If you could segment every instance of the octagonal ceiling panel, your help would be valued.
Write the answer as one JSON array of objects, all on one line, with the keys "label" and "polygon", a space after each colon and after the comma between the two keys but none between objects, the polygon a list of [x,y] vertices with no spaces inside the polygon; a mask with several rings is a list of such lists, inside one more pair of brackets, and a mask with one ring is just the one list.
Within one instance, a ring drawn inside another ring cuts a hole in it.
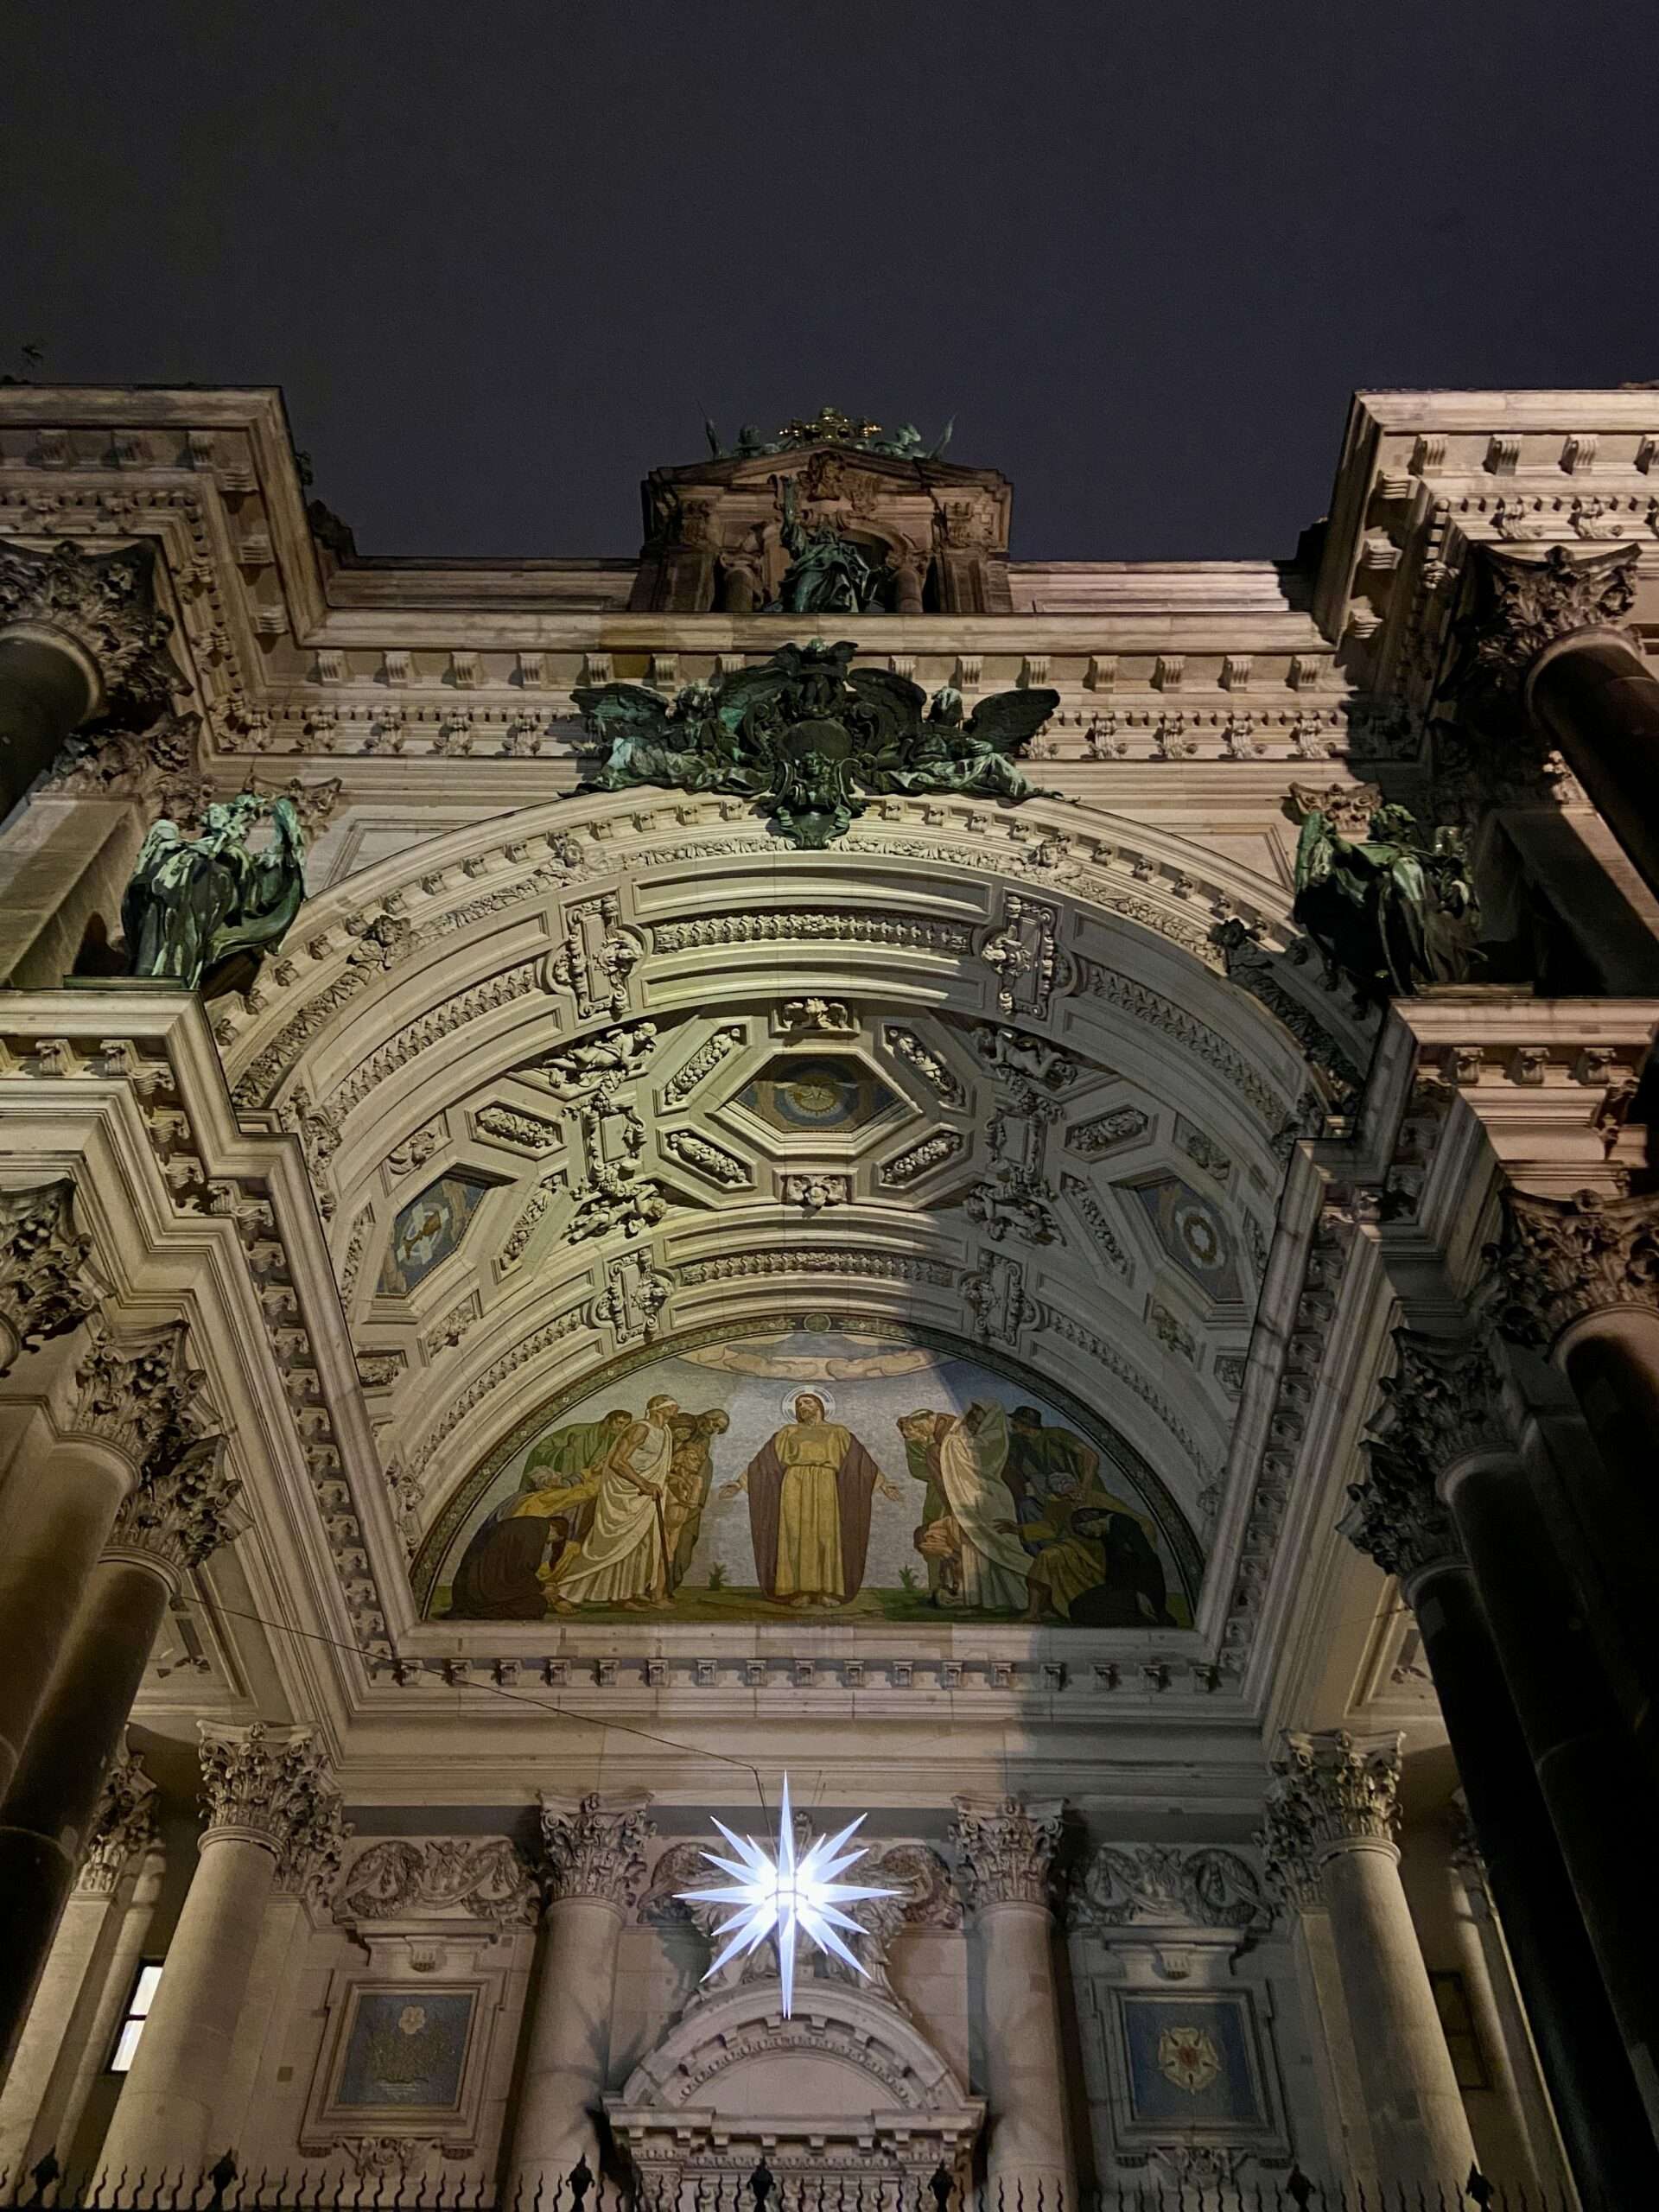
[{"label": "octagonal ceiling panel", "polygon": [[828,1137],[844,1143],[902,1111],[904,1103],[880,1076],[857,1057],[842,1053],[813,1052],[775,1055],[737,1092],[731,1103],[777,1137],[810,1144]]}]

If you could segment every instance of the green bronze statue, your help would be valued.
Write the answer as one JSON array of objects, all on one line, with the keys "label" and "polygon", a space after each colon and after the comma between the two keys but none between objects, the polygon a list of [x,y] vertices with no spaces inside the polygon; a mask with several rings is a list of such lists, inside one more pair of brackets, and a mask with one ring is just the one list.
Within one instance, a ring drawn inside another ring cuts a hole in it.
[{"label": "green bronze statue", "polygon": [[960,693],[947,686],[933,696],[887,669],[854,666],[855,642],[785,645],[763,664],[683,689],[672,699],[640,685],[620,683],[577,689],[574,696],[590,728],[607,746],[605,760],[583,788],[614,791],[646,784],[742,797],[772,821],[779,834],[798,848],[821,848],[842,836],[874,795],[947,793],[1015,803],[1036,794],[1014,759],[1059,703],[1053,690],[1033,688],[995,694],[967,715]]},{"label": "green bronze statue", "polygon": [[[245,793],[206,808],[201,835],[189,839],[172,819],[158,819],[146,836],[122,901],[122,917],[131,975],[175,981],[185,988],[232,988],[251,974],[260,955],[281,944],[304,898],[304,833],[294,802],[283,796],[271,801]],[[268,817],[276,835],[269,850],[254,852],[247,841],[255,824]]]},{"label": "green bronze statue", "polygon": [[863,613],[877,602],[882,574],[853,540],[842,535],[832,522],[810,526],[800,518],[795,483],[791,478],[783,486],[780,540],[791,562],[779,583],[778,598],[764,611],[797,614]]},{"label": "green bronze statue", "polygon": [[830,443],[874,454],[908,460],[938,460],[943,456],[954,433],[953,417],[931,447],[925,446],[919,429],[908,423],[887,434],[875,422],[850,416],[839,409],[824,405],[815,417],[794,419],[768,440],[753,423],[743,425],[732,446],[725,446],[713,421],[704,416],[704,430],[711,457],[716,460],[759,458],[821,443]]},{"label": "green bronze statue", "polygon": [[1406,808],[1377,803],[1375,790],[1348,793],[1337,785],[1321,794],[1294,785],[1289,810],[1300,821],[1293,912],[1323,955],[1329,980],[1347,979],[1362,1005],[1380,1006],[1394,996],[1409,995],[1421,984],[1465,982],[1476,963],[1480,916],[1461,831],[1445,826],[1426,834]]}]

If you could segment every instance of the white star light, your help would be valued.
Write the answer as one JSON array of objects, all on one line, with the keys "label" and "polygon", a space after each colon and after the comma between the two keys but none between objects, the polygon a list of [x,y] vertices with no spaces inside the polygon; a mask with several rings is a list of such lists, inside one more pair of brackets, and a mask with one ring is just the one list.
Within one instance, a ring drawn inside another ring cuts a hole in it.
[{"label": "white star light", "polygon": [[709,1979],[734,1955],[751,1953],[776,1929],[785,2018],[791,2014],[797,1941],[800,1936],[842,1959],[866,1979],[866,1971],[836,1931],[863,1932],[859,1923],[839,1908],[849,1902],[900,1895],[895,1890],[842,1883],[836,1879],[864,1855],[868,1847],[845,1847],[864,1818],[863,1815],[831,1838],[815,1840],[797,1860],[787,1775],[783,1782],[776,1855],[750,1839],[740,1838],[716,1819],[715,1825],[737,1855],[731,1859],[709,1850],[702,1854],[714,1866],[734,1878],[728,1885],[679,1893],[681,1899],[738,1907],[716,1931],[728,1939],[703,1978]]}]

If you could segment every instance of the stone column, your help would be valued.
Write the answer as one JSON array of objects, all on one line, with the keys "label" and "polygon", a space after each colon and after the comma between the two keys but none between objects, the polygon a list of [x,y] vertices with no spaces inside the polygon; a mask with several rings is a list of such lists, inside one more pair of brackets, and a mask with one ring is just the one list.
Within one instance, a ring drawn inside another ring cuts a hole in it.
[{"label": "stone column", "polygon": [[[1448,1907],[1457,1962],[1507,2133],[1524,2159],[1520,2177],[1559,2195],[1567,2175],[1562,2146],[1541,2074],[1536,2049],[1520,2000],[1512,1964],[1497,1913],[1491,1879],[1465,1812],[1459,1811],[1457,1834],[1452,1840],[1445,1870]],[[1595,2186],[1602,2190],[1599,2205],[1593,2190],[1580,2190],[1580,2201],[1611,2211],[1616,2203],[1597,2176]],[[1508,2179],[1506,2165],[1495,2156],[1483,2163],[1499,2180]]]},{"label": "stone column", "polygon": [[[86,2105],[112,2048],[148,1945],[166,1868],[165,1854],[158,1840],[141,1853],[121,1887],[127,1899],[114,1926],[105,1968],[100,1981],[89,1981],[37,2116],[27,2159],[29,2166],[54,2147],[64,2164],[71,2161]],[[83,1864],[81,1885],[90,1877],[91,1861]]]},{"label": "stone column", "polygon": [[165,645],[173,625],[154,605],[152,550],[146,543],[95,555],[67,540],[41,553],[8,542],[0,547],[0,817],[52,763],[70,733],[89,721],[113,715],[143,729],[168,706],[175,677]]},{"label": "stone column", "polygon": [[503,2202],[530,2201],[543,2184],[550,2200],[582,2158],[596,2175],[601,2163],[594,2119],[607,2080],[616,1955],[621,1929],[637,1904],[647,1866],[642,1847],[656,1833],[647,1814],[648,1796],[588,1796],[573,1807],[542,1795],[541,1832],[544,1905],[529,2018],[509,2179]]},{"label": "stone column", "polygon": [[1320,1734],[1286,1733],[1274,1767],[1260,1843],[1286,1885],[1315,1869],[1328,1909],[1381,2176],[1386,2183],[1450,2186],[1460,2184],[1475,2164],[1473,2144],[1400,1877],[1395,1835],[1401,1762],[1398,1736],[1357,1741],[1341,1731]]},{"label": "stone column", "polygon": [[315,1858],[337,1857],[341,1834],[339,1796],[328,1781],[324,1760],[305,1731],[283,1732],[280,1740],[260,1725],[235,1729],[203,1722],[201,1760],[207,1825],[200,1840],[199,1863],[164,1964],[156,1999],[104,2143],[97,2187],[112,2193],[124,2171],[131,2187],[143,2176],[151,2188],[166,2177],[192,2183],[230,2145],[217,2139],[223,2094],[266,1904],[281,1871],[290,1875]]},{"label": "stone column", "polygon": [[1659,1488],[1653,1480],[1655,1438],[1659,1436],[1659,1196],[1616,1197],[1586,1190],[1563,1199],[1509,1190],[1503,1192],[1505,1232],[1498,1253],[1498,1325],[1506,1338],[1548,1355],[1564,1373],[1597,1446],[1570,1469],[1572,1505],[1602,1588],[1583,1593],[1593,1618],[1605,1589],[1620,1616],[1601,1641],[1640,1680],[1640,1694],[1625,1700],[1631,1721],[1659,1777],[1659,1654],[1650,1630],[1652,1593],[1659,1585]]},{"label": "stone column", "polygon": [[1496,1455],[1466,1459],[1450,1471],[1443,1486],[1466,1554],[1589,1938],[1653,2133],[1659,2131],[1659,1929],[1654,1923],[1645,1861],[1630,1846],[1635,1834],[1659,1834],[1659,1794],[1635,1751],[1575,1593],[1520,1459]]},{"label": "stone column", "polygon": [[1651,799],[1659,775],[1659,687],[1634,636],[1619,627],[1635,604],[1638,547],[1620,545],[1576,552],[1560,545],[1535,554],[1489,545],[1481,550],[1474,671],[1501,714],[1521,707],[1548,744],[1559,751],[1649,887],[1659,891],[1659,826]]},{"label": "stone column", "polygon": [[1395,1332],[1395,1373],[1381,1385],[1382,1404],[1366,1442],[1370,1480],[1353,1490],[1342,1532],[1399,1584],[1415,1616],[1476,1835],[1480,1839],[1512,1951],[1515,1970],[1580,2191],[1587,2208],[1659,2196],[1659,2160],[1509,1684],[1458,1530],[1438,1491],[1440,1476],[1483,1452],[1512,1456],[1498,1378],[1484,1346],[1471,1339],[1438,1338],[1402,1328]]},{"label": "stone column", "polygon": [[168,1600],[229,1535],[238,1482],[226,1469],[223,1437],[187,1439],[171,1429],[155,1447],[119,1507],[109,1544],[91,1575],[70,1636],[33,1723],[23,1755],[0,1807],[0,2063],[21,2032],[111,1762],[116,1757]]},{"label": "stone column", "polygon": [[1023,2190],[1027,2212],[1052,2212],[1077,2201],[1069,2139],[1063,2035],[1055,1968],[1052,1904],[1055,1854],[1061,1840],[1063,1807],[1058,1802],[1026,1805],[1015,1797],[985,1801],[958,1796],[951,1833],[964,1900],[970,1906],[981,1986],[980,2014],[985,2024],[983,2061],[988,2126],[986,2158],[987,2188],[1004,2183],[1012,2204],[1016,2186]]},{"label": "stone column", "polygon": [[195,1408],[203,1377],[187,1363],[182,1323],[148,1338],[120,1343],[98,1327],[79,1370],[67,1431],[25,1475],[27,1491],[0,1560],[0,1792],[9,1787],[94,1567],[110,1536],[124,1498],[153,1455],[197,1437],[202,1427]]},{"label": "stone column", "polygon": [[77,2051],[76,2018],[86,2033],[89,1997],[94,2003],[106,1979],[129,1899],[119,1893],[129,1864],[155,1840],[150,1802],[156,1787],[137,1763],[123,1751],[105,1778],[76,1891],[64,1911],[0,2093],[0,2172],[24,2172],[49,2149],[67,2150],[54,2134],[63,2101],[47,2113],[54,2078],[67,2075]]}]

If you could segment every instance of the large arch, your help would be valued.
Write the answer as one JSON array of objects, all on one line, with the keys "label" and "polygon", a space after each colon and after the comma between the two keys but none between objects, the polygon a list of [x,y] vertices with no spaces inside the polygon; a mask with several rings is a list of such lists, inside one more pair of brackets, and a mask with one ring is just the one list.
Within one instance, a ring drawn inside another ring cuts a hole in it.
[{"label": "large arch", "polygon": [[[347,879],[307,909],[305,932],[247,1007],[226,1013],[219,1032],[238,1107],[297,1134],[329,1224],[344,1311],[397,1483],[411,1551],[481,1460],[544,1404],[652,1336],[753,1322],[789,1303],[968,1337],[1099,1409],[1194,1523],[1224,1460],[1287,1142],[1342,1062],[1363,1062],[1367,1037],[1278,952],[1289,939],[1285,885],[1214,859],[1183,837],[1039,801],[1012,811],[959,802],[887,802],[826,853],[790,852],[729,801],[573,798],[466,827]],[[881,1110],[804,1144],[741,1102],[772,1063],[815,1058],[856,1074]],[[1271,986],[1255,995],[1230,979],[1217,925],[1230,918],[1254,932]],[[418,1265],[386,1269],[393,1237]]]}]

